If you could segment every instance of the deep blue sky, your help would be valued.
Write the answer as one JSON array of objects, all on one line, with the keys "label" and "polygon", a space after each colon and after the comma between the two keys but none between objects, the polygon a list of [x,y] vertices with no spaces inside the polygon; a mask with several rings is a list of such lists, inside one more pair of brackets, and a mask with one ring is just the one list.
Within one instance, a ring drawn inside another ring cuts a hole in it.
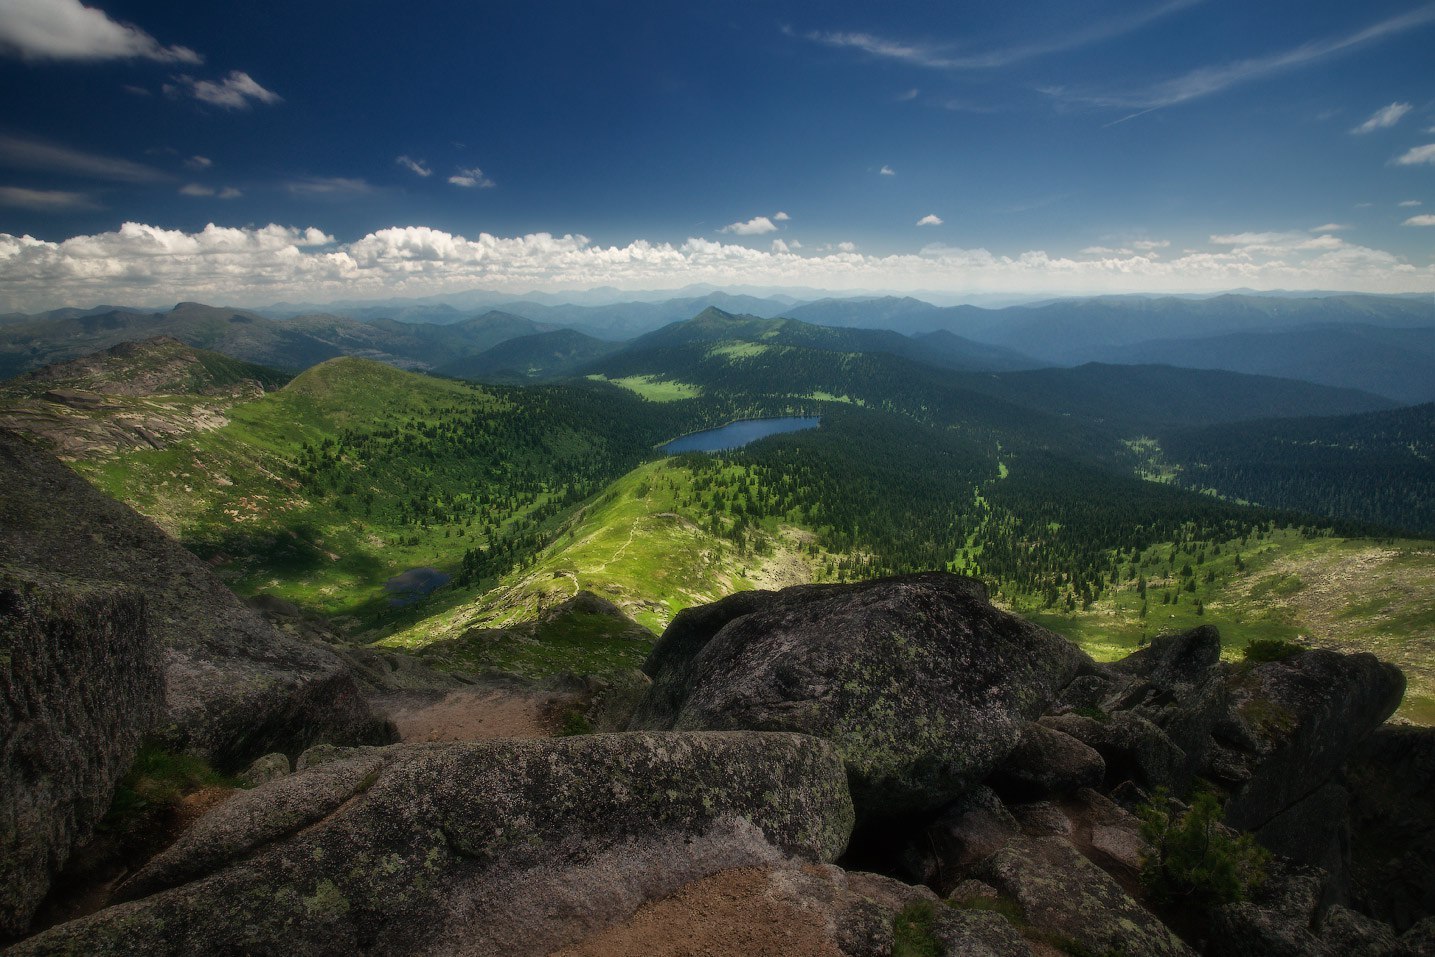
[{"label": "deep blue sky", "polygon": [[[302,247],[305,255],[336,251],[386,227],[420,226],[466,237],[582,234],[596,247],[683,243],[694,237],[770,252],[775,238],[807,257],[847,241],[867,257],[915,253],[934,244],[1014,259],[1035,250],[1055,259],[1231,257],[1303,268],[1325,256],[1310,272],[1250,272],[1251,285],[1330,282],[1431,289],[1435,228],[1416,224],[1435,210],[1435,145],[1435,6],[1406,2],[1061,2],[1013,4],[576,3],[268,2],[237,5],[101,0],[109,25],[70,39],[38,38],[27,14],[0,13],[0,232],[52,242],[114,232],[127,221],[190,234],[207,226],[318,228],[336,244]],[[1027,281],[1007,268],[977,279],[966,256],[947,287],[996,289]],[[1115,266],[1110,288],[1197,288],[1192,266],[1126,283]],[[603,280],[589,268],[579,277],[544,260],[515,286]],[[224,105],[197,83],[219,83],[240,70],[258,92]],[[0,299],[30,302],[18,259],[0,266]],[[850,285],[935,287],[939,276],[900,280],[877,269]],[[767,215],[775,230],[746,235],[721,228]],[[51,261],[25,264],[62,283],[77,270]],[[613,280],[614,285],[663,286],[661,270]],[[17,8],[76,7],[78,0],[17,0]],[[433,288],[483,284],[467,273],[445,276]],[[134,25],[126,49],[114,50],[116,24]],[[813,274],[811,284],[835,285],[831,269]],[[679,269],[670,285],[707,277]],[[405,156],[432,173],[421,177],[397,159]],[[1090,276],[1070,287],[1100,291]]]}]

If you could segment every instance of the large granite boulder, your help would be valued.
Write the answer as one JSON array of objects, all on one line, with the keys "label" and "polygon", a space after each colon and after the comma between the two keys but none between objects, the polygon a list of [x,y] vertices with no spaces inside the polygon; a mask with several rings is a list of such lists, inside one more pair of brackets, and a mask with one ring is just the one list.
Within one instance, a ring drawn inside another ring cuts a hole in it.
[{"label": "large granite boulder", "polygon": [[88,586],[60,579],[37,582],[0,568],[0,938],[22,933],[72,849],[87,837],[110,806],[115,787],[131,763],[142,735],[161,717],[163,703],[163,675],[158,646],[151,634],[144,600],[137,591],[116,587]]},{"label": "large granite boulder", "polygon": [[1085,654],[1061,637],[993,607],[980,581],[944,573],[928,573],[846,585],[801,586],[776,592],[747,592],[677,615],[643,668],[654,681],[629,726],[635,729],[748,729],[797,731],[831,740],[845,760],[859,817],[867,819],[938,808],[982,781],[1017,744],[1026,723],[1040,716],[1067,682],[1094,666]]},{"label": "large granite boulder", "polygon": [[365,750],[285,777],[225,803],[132,882],[135,899],[39,934],[11,950],[20,955],[198,955],[252,953],[303,955],[399,954],[542,955],[576,941],[695,880],[729,869],[833,860],[845,847],[854,820],[842,762],[830,743],[794,734],[750,733],[655,734],[627,733],[543,740],[401,746]]},{"label": "large granite boulder", "polygon": [[1371,735],[1346,767],[1343,776],[1350,798],[1352,900],[1363,910],[1404,932],[1422,919],[1435,917],[1435,782],[1435,727],[1386,725]]},{"label": "large granite boulder", "polygon": [[157,732],[167,746],[196,753],[225,769],[239,771],[257,757],[279,750],[293,755],[317,741],[385,743],[392,731],[370,711],[345,664],[329,650],[283,636],[227,589],[205,564],[132,509],[103,495],[79,476],[14,432],[0,432],[0,562],[38,577],[65,576],[87,583],[133,587],[144,595],[154,633],[164,649],[167,713]]}]

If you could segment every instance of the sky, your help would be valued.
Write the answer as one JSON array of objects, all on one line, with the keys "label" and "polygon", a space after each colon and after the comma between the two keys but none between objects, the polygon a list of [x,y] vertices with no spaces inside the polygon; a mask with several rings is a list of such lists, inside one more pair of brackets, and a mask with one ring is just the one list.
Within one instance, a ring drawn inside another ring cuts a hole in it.
[{"label": "sky", "polygon": [[1035,0],[1029,3],[551,2],[248,0],[242,5],[124,0],[0,0],[0,311],[196,300],[244,305],[423,295],[467,290],[677,289],[691,284],[979,295],[1208,292],[1237,288],[1417,292],[1435,288],[1435,3],[1211,0]]}]

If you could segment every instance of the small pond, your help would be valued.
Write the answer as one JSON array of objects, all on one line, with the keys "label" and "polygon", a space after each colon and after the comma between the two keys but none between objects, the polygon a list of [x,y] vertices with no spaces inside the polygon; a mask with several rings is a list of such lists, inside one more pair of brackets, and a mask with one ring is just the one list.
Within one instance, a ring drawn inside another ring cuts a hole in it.
[{"label": "small pond", "polygon": [[387,580],[382,588],[391,595],[390,606],[404,606],[419,601],[452,579],[450,575],[431,567],[420,567],[408,570]]},{"label": "small pond", "polygon": [[820,424],[820,416],[791,416],[753,419],[736,421],[720,427],[686,435],[665,444],[661,450],[668,454],[687,452],[713,452],[739,448],[759,439],[772,435],[815,428]]}]

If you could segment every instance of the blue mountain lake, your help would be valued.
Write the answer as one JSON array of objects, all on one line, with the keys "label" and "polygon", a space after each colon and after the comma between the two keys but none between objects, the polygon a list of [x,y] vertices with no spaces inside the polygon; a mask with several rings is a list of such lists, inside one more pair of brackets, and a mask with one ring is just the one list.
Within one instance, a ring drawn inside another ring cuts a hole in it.
[{"label": "blue mountain lake", "polygon": [[820,423],[820,416],[794,416],[753,419],[736,421],[722,427],[689,434],[671,441],[662,446],[662,450],[669,454],[685,452],[713,452],[738,448],[757,440],[771,435],[816,428]]},{"label": "blue mountain lake", "polygon": [[451,576],[434,568],[422,567],[408,570],[387,580],[383,586],[384,590],[392,596],[389,602],[390,606],[405,606],[418,601],[449,581]]}]

